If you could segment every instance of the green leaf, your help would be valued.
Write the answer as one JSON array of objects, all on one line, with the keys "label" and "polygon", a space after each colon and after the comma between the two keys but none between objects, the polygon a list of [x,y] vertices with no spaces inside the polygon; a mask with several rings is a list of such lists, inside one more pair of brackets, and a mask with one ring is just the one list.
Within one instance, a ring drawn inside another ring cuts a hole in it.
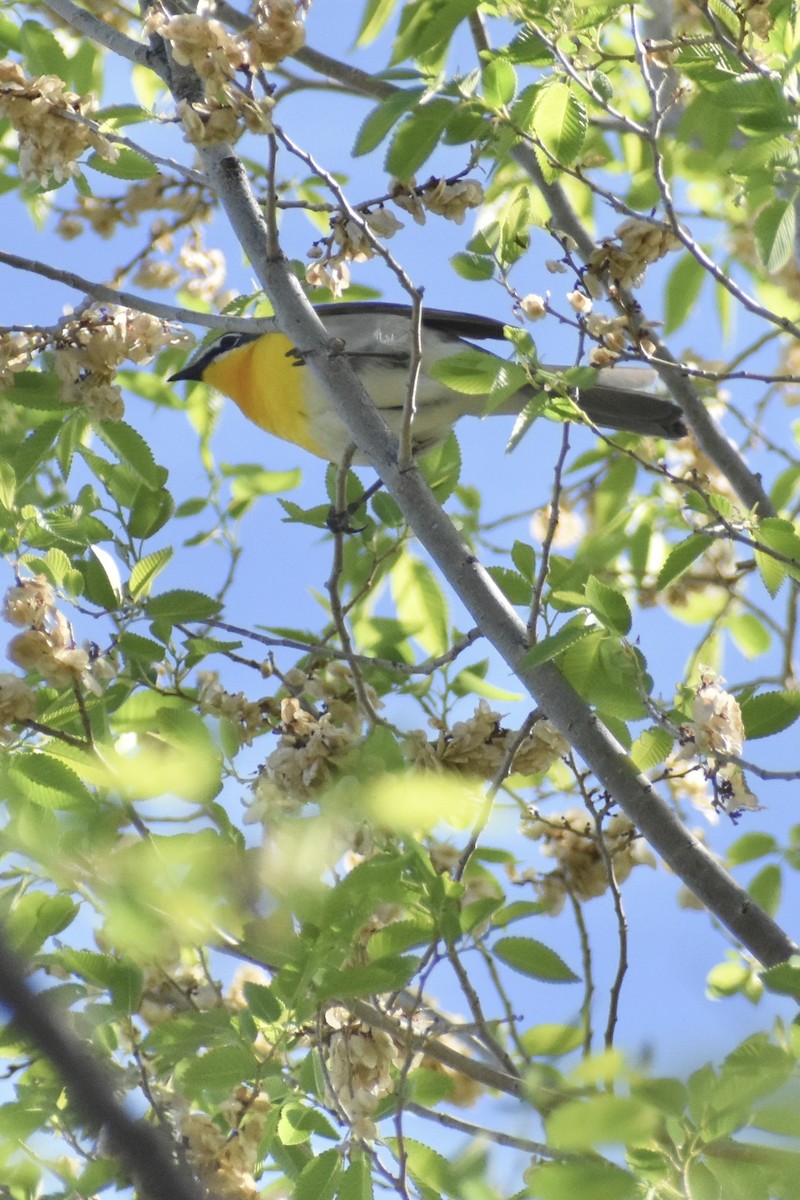
[{"label": "green leaf", "polygon": [[578,1026],[557,1024],[541,1024],[525,1030],[521,1036],[521,1042],[527,1054],[537,1057],[554,1057],[569,1053],[581,1047],[585,1034]]},{"label": "green leaf", "polygon": [[460,252],[451,256],[450,263],[454,270],[459,277],[472,281],[484,281],[494,278],[495,264],[489,256],[470,252]]},{"label": "green leaf", "polygon": [[235,500],[247,500],[264,495],[275,495],[298,487],[302,479],[302,472],[299,468],[283,471],[270,471],[256,464],[240,464],[231,469],[222,463],[221,470],[222,475],[232,476],[231,493]]},{"label": "green leaf", "polygon": [[729,847],[726,856],[728,865],[734,866],[749,862],[768,854],[778,852],[779,846],[776,840],[772,835],[761,832],[746,833]]},{"label": "green leaf", "polygon": [[487,572],[497,585],[511,604],[523,607],[531,603],[532,584],[517,572],[508,568],[497,566],[488,566]]},{"label": "green leaf", "polygon": [[[123,598],[123,590],[122,581],[116,561],[110,553],[98,545],[90,545],[90,552],[98,564],[108,587],[108,596],[103,602],[104,607],[111,611],[119,606]],[[98,594],[98,589],[95,587],[95,598]]]},{"label": "green leaf", "polygon": [[337,1140],[337,1133],[321,1112],[296,1101],[290,1101],[282,1107],[277,1128],[277,1135],[283,1145],[296,1145],[308,1142],[313,1133],[333,1140]]},{"label": "green leaf", "polygon": [[369,153],[380,144],[403,115],[417,106],[425,92],[424,88],[415,88],[397,92],[372,110],[363,121],[358,131],[353,149],[354,157]]},{"label": "green leaf", "polygon": [[764,268],[768,273],[773,274],[785,266],[792,256],[794,251],[796,228],[796,197],[774,199],[761,210],[754,223],[753,230],[760,259]]},{"label": "green leaf", "polygon": [[642,732],[635,741],[631,749],[631,757],[637,768],[641,771],[648,771],[663,763],[673,748],[674,740],[669,731],[659,726],[655,726]]},{"label": "green leaf", "polygon": [[709,548],[714,539],[705,535],[693,534],[671,550],[660,570],[657,582],[657,589],[661,591],[688,569],[691,564]]},{"label": "green leaf", "polygon": [[0,47],[4,50],[12,50],[18,53],[22,53],[21,31],[18,25],[0,13]]},{"label": "green leaf", "polygon": [[356,41],[356,46],[360,47],[368,45],[378,36],[393,13],[396,6],[396,0],[367,0],[361,24]]},{"label": "green leaf", "polygon": [[687,318],[699,296],[706,277],[706,271],[693,254],[687,252],[678,259],[671,270],[666,283],[664,304],[665,318],[665,332],[670,333],[681,327]]},{"label": "green leaf", "polygon": [[483,68],[481,78],[484,103],[494,111],[503,110],[513,101],[517,88],[517,78],[516,73],[511,63],[501,57],[494,57]]},{"label": "green leaf", "polygon": [[[527,374],[520,364],[508,363],[477,349],[469,349],[431,364],[428,373],[439,382],[454,390],[466,395],[490,397],[496,404],[527,385]],[[493,406],[489,403],[487,409]]]},{"label": "green leaf", "polygon": [[91,811],[96,805],[96,801],[75,771],[64,762],[45,753],[30,751],[16,754],[9,765],[9,776],[19,793],[32,802],[44,808],[64,811],[75,810]]},{"label": "green leaf", "polygon": [[144,977],[141,968],[130,959],[84,950],[65,948],[59,952],[58,958],[63,966],[89,983],[110,993],[115,1007],[125,1014],[132,1014],[138,1007],[142,994]]},{"label": "green leaf", "polygon": [[10,510],[14,507],[16,492],[16,476],[13,468],[10,463],[3,461],[0,464],[0,505]]},{"label": "green leaf", "polygon": [[119,179],[130,180],[140,180],[153,177],[158,174],[158,169],[151,161],[141,154],[126,147],[118,147],[118,157],[114,160],[108,159],[97,153],[92,153],[86,161],[86,167],[104,175]]},{"label": "green leaf", "polygon": [[513,121],[540,141],[546,154],[538,153],[540,163],[548,179],[554,179],[557,173],[557,165],[569,165],[577,158],[583,148],[588,127],[588,116],[585,106],[574,94],[570,85],[558,78],[542,84],[534,85],[523,92],[512,113]]},{"label": "green leaf", "polygon": [[128,589],[131,596],[136,599],[148,596],[153,583],[170,561],[173,555],[172,547],[166,547],[142,558],[135,564],[131,572],[128,584]]},{"label": "green leaf", "polygon": [[773,691],[758,694],[743,700],[741,704],[742,715],[747,741],[771,735],[789,727],[800,717],[800,692]]},{"label": "green leaf", "polygon": [[146,665],[162,661],[164,654],[164,648],[160,643],[140,635],[127,631],[119,636],[118,645],[121,652],[130,663],[142,663]]},{"label": "green leaf", "polygon": [[208,620],[218,614],[221,606],[219,601],[200,592],[184,589],[174,589],[149,599],[147,606],[147,613],[150,618],[178,623]]},{"label": "green leaf", "polygon": [[115,128],[122,128],[129,125],[152,121],[152,112],[138,105],[132,104],[118,104],[102,107],[96,114],[97,120],[108,126]]},{"label": "green leaf", "polygon": [[640,1183],[635,1177],[616,1165],[600,1159],[591,1159],[587,1161],[571,1162],[539,1162],[526,1173],[527,1196],[534,1200],[575,1200],[579,1197],[594,1200],[637,1200],[642,1194]]},{"label": "green leaf", "polygon": [[284,1008],[270,987],[252,982],[245,982],[243,990],[248,1005],[248,1009],[252,1016],[271,1024],[279,1020]]},{"label": "green leaf", "polygon": [[15,898],[10,910],[4,914],[4,923],[7,938],[18,952],[27,958],[35,954],[49,937],[61,932],[79,915],[79,908],[70,897],[62,894],[51,896],[39,891],[30,891]]},{"label": "green leaf", "polygon": [[208,1049],[205,1053],[184,1059],[176,1065],[175,1076],[177,1086],[190,1097],[195,1097],[207,1092],[220,1097],[227,1095],[234,1087],[258,1079],[262,1067],[251,1048],[241,1045],[227,1045]]},{"label": "green leaf", "polygon": [[662,1115],[638,1098],[601,1094],[569,1101],[559,1106],[547,1120],[548,1139],[559,1148],[574,1150],[590,1150],[598,1145],[619,1143],[626,1145],[647,1142],[656,1134],[662,1123]]},{"label": "green leaf", "polygon": [[579,979],[555,951],[535,939],[519,937],[506,937],[498,940],[494,946],[494,954],[515,970],[525,975],[549,982],[560,983],[578,982]]},{"label": "green leaf", "polygon": [[53,446],[61,431],[63,422],[59,419],[47,421],[34,430],[17,449],[14,455],[14,467],[18,482],[23,483],[50,454]]},{"label": "green leaf", "polygon": [[419,964],[419,960],[411,956],[396,956],[384,958],[366,965],[347,968],[326,973],[317,990],[317,995],[321,998],[349,998],[394,991],[402,988],[408,984]]},{"label": "green leaf", "polygon": [[134,471],[143,484],[154,490],[162,488],[168,476],[166,469],[156,464],[149,446],[137,431],[125,422],[104,420],[96,426],[98,434],[107,446]]},{"label": "green leaf", "polygon": [[536,552],[530,544],[515,540],[511,550],[511,557],[515,567],[526,580],[533,584],[536,571]]},{"label": "green leaf", "polygon": [[784,562],[758,549],[755,554],[756,562],[765,585],[772,596],[776,595],[785,577],[789,575],[795,578],[800,577],[800,540],[791,521],[781,518],[768,517],[760,521],[756,534],[756,539],[784,558],[792,561]]},{"label": "green leaf", "polygon": [[[412,1179],[419,1185],[421,1193],[427,1200],[438,1200],[442,1195],[453,1196],[462,1196],[464,1191],[458,1169],[448,1158],[431,1147],[412,1138],[404,1137],[402,1149],[406,1157],[407,1169]],[[396,1155],[401,1151],[395,1138],[386,1138],[387,1144]]]},{"label": "green leaf", "polygon": [[770,632],[764,622],[760,620],[752,613],[743,613],[729,617],[727,624],[727,629],[740,652],[749,659],[754,659],[768,652],[772,641]]},{"label": "green leaf", "polygon": [[56,75],[66,83],[70,78],[69,64],[65,52],[52,31],[35,21],[27,19],[20,28],[20,43],[27,67],[31,75]]},{"label": "green leaf", "polygon": [[583,617],[579,617],[574,619],[553,635],[540,640],[529,650],[524,654],[520,662],[520,667],[524,669],[531,669],[553,659],[577,642],[588,635],[596,633],[596,627],[585,624]]},{"label": "green leaf", "polygon": [[437,98],[421,106],[411,115],[405,118],[396,131],[391,141],[385,160],[385,170],[402,181],[408,181],[427,160],[438,146],[443,133],[455,111],[454,105],[448,100]]},{"label": "green leaf", "polygon": [[366,1155],[351,1152],[349,1165],[345,1171],[338,1190],[338,1200],[373,1200],[373,1189],[370,1163]]},{"label": "green leaf", "polygon": [[587,603],[596,617],[612,632],[625,636],[630,632],[632,621],[631,611],[626,599],[621,592],[603,583],[594,576],[590,576],[586,584],[585,592]]},{"label": "green leaf", "polygon": [[419,0],[414,4],[408,5],[395,42],[391,61],[393,65],[408,58],[416,59],[437,48],[448,41],[459,24],[479,7],[481,0]]},{"label": "green leaf", "polygon": [[775,864],[767,864],[754,877],[748,886],[748,892],[760,907],[770,916],[775,917],[780,906],[782,891],[782,881],[781,868]]},{"label": "green leaf", "polygon": [[786,961],[764,971],[760,976],[767,990],[776,994],[789,995],[800,999],[800,954],[794,954]]},{"label": "green leaf", "polygon": [[449,622],[446,600],[434,574],[426,564],[406,553],[397,562],[391,570],[390,578],[392,593],[397,609],[398,616],[410,636],[414,637],[430,655],[439,655],[446,651],[449,638]]},{"label": "green leaf", "polygon": [[290,1200],[332,1200],[342,1174],[341,1156],[336,1149],[329,1149],[318,1155],[304,1166],[296,1182]]}]

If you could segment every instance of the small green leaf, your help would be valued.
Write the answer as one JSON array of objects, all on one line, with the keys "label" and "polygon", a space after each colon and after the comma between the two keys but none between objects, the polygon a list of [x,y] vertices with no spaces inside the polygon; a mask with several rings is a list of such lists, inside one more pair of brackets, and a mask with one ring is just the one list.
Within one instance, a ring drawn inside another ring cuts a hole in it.
[{"label": "small green leaf", "polygon": [[339,1181],[343,1172],[341,1157],[337,1149],[329,1149],[318,1155],[304,1166],[294,1186],[290,1200],[331,1200],[337,1190]]},{"label": "small green leaf", "polygon": [[524,654],[520,662],[520,667],[524,669],[531,669],[553,659],[577,642],[588,635],[596,633],[596,628],[590,625],[586,625],[583,618],[575,618],[555,634],[540,640],[529,650]]},{"label": "small green leaf", "polygon": [[3,461],[0,464],[0,505],[10,510],[14,507],[16,492],[16,476],[13,468],[10,463]]},{"label": "small green leaf", "polygon": [[536,552],[530,544],[515,540],[511,550],[511,557],[515,567],[526,580],[533,583],[536,571]]},{"label": "small green leaf", "polygon": [[497,941],[494,946],[496,956],[520,973],[542,980],[557,983],[570,983],[579,981],[579,977],[575,975],[559,955],[550,948],[535,939],[518,937],[506,937]]},{"label": "small green leaf", "polygon": [[569,1101],[559,1106],[547,1120],[548,1138],[559,1148],[575,1150],[589,1150],[600,1144],[639,1144],[649,1141],[657,1132],[663,1121],[662,1115],[638,1098],[603,1093]]},{"label": "small green leaf", "polygon": [[164,548],[140,559],[134,566],[129,579],[128,588],[130,595],[135,599],[148,596],[153,583],[172,558],[174,552],[170,546]]},{"label": "small green leaf", "polygon": [[140,967],[130,959],[84,950],[65,948],[58,955],[63,966],[89,983],[110,992],[115,1007],[127,1014],[135,1012],[141,999],[143,987],[143,973]]},{"label": "small green leaf", "polygon": [[641,1182],[622,1168],[602,1159],[593,1158],[587,1161],[537,1162],[534,1168],[526,1173],[527,1190],[525,1194],[531,1200],[575,1200],[579,1197],[594,1200],[636,1200],[642,1196]]},{"label": "small green leaf", "polygon": [[91,810],[97,802],[74,770],[65,763],[47,754],[39,752],[24,752],[16,755],[9,765],[9,775],[16,788],[25,798],[42,807],[59,811],[80,810]]},{"label": "small green leaf", "polygon": [[148,616],[154,619],[178,622],[205,621],[217,615],[221,607],[219,601],[202,593],[186,589],[175,589],[149,599],[147,606]]},{"label": "small green leaf", "polygon": [[38,951],[47,938],[63,931],[79,914],[79,908],[70,898],[62,894],[51,896],[39,891],[30,891],[15,898],[9,912],[4,914],[5,933],[8,939],[19,953],[28,958]]},{"label": "small green leaf", "polygon": [[98,423],[97,432],[106,445],[124,462],[133,470],[145,486],[155,490],[162,488],[168,476],[166,469],[156,464],[149,446],[137,431],[125,422],[104,420]]},{"label": "small green leaf", "polygon": [[602,624],[612,632],[625,636],[630,632],[632,621],[631,611],[626,599],[621,592],[603,583],[594,576],[590,576],[586,583],[585,592],[587,602],[591,610]]},{"label": "small green leaf", "polygon": [[358,131],[353,149],[354,156],[359,156],[370,152],[380,144],[403,115],[410,110],[416,107],[425,91],[422,87],[397,92],[372,110],[364,120]]},{"label": "small green leaf", "polygon": [[577,1026],[554,1024],[542,1024],[526,1029],[521,1036],[521,1042],[526,1052],[532,1056],[554,1057],[569,1053],[579,1048],[583,1044],[584,1032]]},{"label": "small green leaf", "polygon": [[517,89],[517,78],[516,73],[511,63],[500,57],[494,57],[483,68],[481,78],[484,103],[494,111],[504,110],[513,100]]},{"label": "small green leaf", "polygon": [[761,978],[767,990],[771,992],[800,998],[800,954],[794,954],[786,961],[766,970],[761,974]]},{"label": "small green leaf", "polygon": [[45,421],[27,437],[20,447],[16,449],[14,456],[14,467],[18,482],[22,483],[33,473],[42,461],[50,455],[53,446],[62,428],[62,419]]},{"label": "small green leaf", "polygon": [[664,728],[656,726],[642,732],[631,747],[631,757],[637,768],[641,771],[648,771],[663,763],[672,749],[674,742],[673,736]]},{"label": "small green leaf", "polygon": [[198,1096],[205,1092],[221,1096],[243,1083],[257,1079],[262,1066],[251,1048],[240,1045],[228,1045],[210,1048],[204,1053],[183,1059],[177,1066],[175,1076],[177,1084],[190,1097]]},{"label": "small green leaf", "polygon": [[419,107],[400,124],[392,139],[385,160],[385,170],[400,180],[409,180],[428,159],[437,147],[446,128],[455,111],[454,105],[448,100],[439,97]]},{"label": "small green leaf", "polygon": [[356,41],[356,47],[368,46],[378,36],[396,8],[396,0],[367,0],[361,24]]},{"label": "small green leaf", "polygon": [[53,32],[34,20],[25,20],[20,29],[20,42],[26,65],[31,75],[56,75],[66,83],[70,78],[69,64],[65,53]]},{"label": "small green leaf", "polygon": [[317,991],[319,998],[341,998],[345,999],[398,990],[406,986],[419,965],[419,959],[411,956],[392,956],[364,965],[327,972]]},{"label": "small green leaf", "polygon": [[800,716],[800,693],[795,692],[773,691],[751,696],[742,701],[741,707],[746,736],[748,740],[769,736],[791,726]]},{"label": "small green leaf", "polygon": [[90,545],[90,552],[97,561],[104,575],[110,590],[110,603],[106,603],[106,607],[112,610],[119,605],[123,597],[123,586],[118,566],[113,556],[99,545]]},{"label": "small green leaf", "polygon": [[657,582],[657,589],[662,590],[682,574],[713,543],[713,538],[703,535],[693,534],[673,548],[668,555],[660,570]]},{"label": "small green leaf", "polygon": [[787,264],[794,251],[796,228],[796,197],[774,199],[760,211],[754,223],[753,230],[760,259],[764,268],[770,274],[774,274]]},{"label": "small green leaf", "polygon": [[726,856],[728,865],[734,866],[749,862],[768,854],[777,852],[779,848],[777,841],[772,835],[761,832],[746,833],[729,847]]},{"label": "small green leaf", "polygon": [[488,256],[470,252],[459,252],[451,257],[450,262],[454,270],[461,278],[473,281],[485,281],[493,278],[495,271],[495,262]]},{"label": "small green leaf", "polygon": [[443,654],[447,649],[449,637],[449,622],[446,600],[437,580],[430,568],[406,552],[391,569],[390,579],[392,591],[399,618],[408,631],[408,635],[414,637],[430,655]]},{"label": "small green leaf", "polygon": [[729,617],[727,624],[727,629],[736,645],[743,655],[749,659],[755,659],[769,650],[771,643],[771,634],[764,622],[760,620],[752,613],[743,613]]},{"label": "small green leaf", "polygon": [[252,982],[244,982],[244,995],[248,1005],[249,1012],[256,1018],[272,1024],[281,1018],[283,1007],[270,987]]},{"label": "small green leaf", "polygon": [[418,3],[405,6],[406,10],[393,47],[392,64],[396,64],[408,58],[416,59],[448,42],[458,25],[480,6],[481,0],[437,0],[437,3]]},{"label": "small green leaf", "polygon": [[780,906],[782,891],[782,881],[781,868],[775,864],[768,864],[761,869],[751,881],[747,889],[749,893],[759,906],[770,916],[774,917]]},{"label": "small green leaf", "polygon": [[694,255],[688,252],[679,258],[670,271],[665,288],[665,332],[670,333],[681,327],[687,318],[699,296],[706,277],[705,269]]},{"label": "small green leaf", "polygon": [[313,1133],[337,1141],[338,1134],[320,1111],[296,1101],[289,1101],[281,1110],[277,1131],[278,1137],[283,1145],[295,1145],[308,1142]]},{"label": "small green leaf", "polygon": [[118,147],[118,157],[112,160],[104,157],[97,153],[92,153],[87,160],[86,167],[100,173],[114,178],[128,180],[140,180],[153,177],[158,173],[158,169],[151,161],[141,154],[126,147]]},{"label": "small green leaf", "polygon": [[488,566],[487,572],[503,593],[506,598],[511,604],[522,607],[529,605],[531,601],[531,583],[516,571],[498,566]]},{"label": "small green leaf", "polygon": [[[556,165],[568,165],[576,159],[583,148],[588,127],[588,115],[585,107],[573,92],[571,86],[559,79],[540,85],[528,100],[526,127],[542,144],[547,154],[540,156],[543,168],[550,177]],[[524,106],[520,111],[521,116],[526,116]],[[525,100],[525,92],[520,100]],[[518,112],[515,106],[514,115]]]}]

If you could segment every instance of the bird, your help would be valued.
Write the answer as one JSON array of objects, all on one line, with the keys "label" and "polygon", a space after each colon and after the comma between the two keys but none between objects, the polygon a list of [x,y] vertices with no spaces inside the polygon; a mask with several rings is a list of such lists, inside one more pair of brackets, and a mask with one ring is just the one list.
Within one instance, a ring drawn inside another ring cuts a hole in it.
[{"label": "bird", "polygon": [[[305,363],[302,351],[274,324],[265,331],[259,332],[225,333],[169,378],[170,382],[199,381],[230,397],[248,418],[263,429],[334,464],[369,462],[353,450],[352,438],[321,381]],[[411,306],[384,302],[341,302],[314,306],[332,339],[336,340],[390,429],[398,436],[408,389],[414,326]],[[421,318],[421,360],[412,430],[414,453],[422,453],[445,439],[456,420],[465,415],[483,416],[489,397],[457,391],[435,378],[430,369],[442,360],[475,348],[508,367],[507,361],[474,343],[506,341],[504,322],[491,317],[423,307]],[[687,433],[679,405],[645,391],[654,378],[649,368],[613,367],[600,369],[591,385],[571,394],[592,424],[644,435],[676,439]],[[517,415],[541,389],[526,383],[491,411]],[[558,372],[565,368],[541,368]]]}]

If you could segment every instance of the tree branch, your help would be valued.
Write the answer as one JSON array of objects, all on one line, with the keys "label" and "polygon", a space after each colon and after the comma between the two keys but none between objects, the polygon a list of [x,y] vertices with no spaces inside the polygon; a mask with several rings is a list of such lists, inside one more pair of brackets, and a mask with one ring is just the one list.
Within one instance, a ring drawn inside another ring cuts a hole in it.
[{"label": "tree branch", "polygon": [[208,1200],[207,1194],[177,1163],[165,1138],[157,1129],[131,1117],[119,1099],[108,1075],[90,1051],[90,1047],[73,1034],[46,992],[36,992],[29,984],[23,964],[7,943],[4,932],[0,929],[0,1000],[10,1011],[14,1027],[53,1064],[63,1080],[72,1102],[95,1132],[106,1130],[114,1153],[130,1171],[142,1195],[154,1200]]}]

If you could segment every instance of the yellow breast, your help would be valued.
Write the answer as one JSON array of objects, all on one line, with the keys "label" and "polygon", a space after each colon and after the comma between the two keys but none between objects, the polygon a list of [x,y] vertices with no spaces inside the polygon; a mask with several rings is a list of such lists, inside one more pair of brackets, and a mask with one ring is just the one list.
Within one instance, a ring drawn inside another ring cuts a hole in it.
[{"label": "yellow breast", "polygon": [[[317,414],[309,411],[310,371],[291,354],[293,344],[281,333],[268,333],[212,360],[204,373],[204,381],[231,398],[250,420],[273,435],[296,444],[325,459],[331,457],[313,436],[312,430]],[[313,398],[316,402],[318,388],[312,386]]]}]

